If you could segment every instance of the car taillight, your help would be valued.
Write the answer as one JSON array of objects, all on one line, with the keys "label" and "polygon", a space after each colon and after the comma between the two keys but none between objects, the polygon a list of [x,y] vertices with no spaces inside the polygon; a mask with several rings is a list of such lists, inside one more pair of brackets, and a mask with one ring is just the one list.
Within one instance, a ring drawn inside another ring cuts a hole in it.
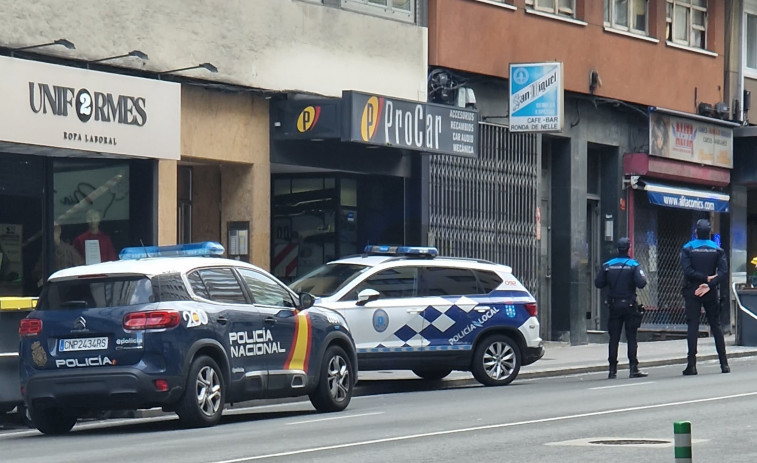
[{"label": "car taillight", "polygon": [[31,318],[26,319],[22,319],[19,325],[18,333],[20,337],[31,337],[39,335],[42,330],[43,323],[41,319]]},{"label": "car taillight", "polygon": [[133,312],[124,316],[123,321],[123,328],[126,330],[137,330],[167,328],[172,328],[178,325],[181,319],[179,312],[170,310],[161,310],[157,311],[151,311]]},{"label": "car taillight", "polygon": [[524,304],[524,307],[529,314],[533,317],[537,316],[538,311],[537,309],[537,305],[534,301],[534,303],[528,303]]}]

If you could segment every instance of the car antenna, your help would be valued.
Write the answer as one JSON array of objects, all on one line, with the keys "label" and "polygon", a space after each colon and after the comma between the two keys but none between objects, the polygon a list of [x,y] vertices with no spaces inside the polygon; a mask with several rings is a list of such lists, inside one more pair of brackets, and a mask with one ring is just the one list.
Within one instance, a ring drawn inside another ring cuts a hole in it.
[{"label": "car antenna", "polygon": [[140,243],[142,246],[145,253],[148,258],[152,256],[149,255],[149,253],[146,246],[144,244],[142,239],[140,237]]}]

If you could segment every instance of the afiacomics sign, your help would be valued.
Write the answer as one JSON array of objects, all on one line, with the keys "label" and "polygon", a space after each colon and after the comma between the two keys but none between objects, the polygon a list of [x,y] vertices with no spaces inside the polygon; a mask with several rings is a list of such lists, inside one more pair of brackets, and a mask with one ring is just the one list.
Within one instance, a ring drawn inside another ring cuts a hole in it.
[{"label": "afiacomics sign", "polygon": [[4,77],[0,82],[0,99],[3,103],[3,110],[0,114],[0,141],[95,152],[177,160],[180,155],[180,85],[173,83],[100,72],[0,56],[0,69]]}]

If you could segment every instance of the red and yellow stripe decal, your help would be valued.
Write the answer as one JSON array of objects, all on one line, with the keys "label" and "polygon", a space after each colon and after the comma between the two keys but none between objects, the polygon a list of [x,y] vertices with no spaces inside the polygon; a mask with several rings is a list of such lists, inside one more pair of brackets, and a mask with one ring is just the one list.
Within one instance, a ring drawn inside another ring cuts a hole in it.
[{"label": "red and yellow stripe decal", "polygon": [[285,365],[285,369],[290,370],[301,370],[307,372],[307,367],[309,360],[311,348],[312,330],[311,321],[307,313],[298,313],[295,317],[295,328],[293,341],[289,351],[290,352]]}]

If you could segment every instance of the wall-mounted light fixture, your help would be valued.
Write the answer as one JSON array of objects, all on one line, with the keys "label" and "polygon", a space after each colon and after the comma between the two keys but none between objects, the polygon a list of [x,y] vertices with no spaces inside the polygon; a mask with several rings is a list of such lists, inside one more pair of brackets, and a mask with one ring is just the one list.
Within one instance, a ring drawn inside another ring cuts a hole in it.
[{"label": "wall-mounted light fixture", "polygon": [[213,64],[205,62],[207,63],[202,63],[197,65],[165,71],[162,71],[158,73],[160,75],[172,73],[189,70],[193,69],[197,69],[201,68],[213,73],[217,73],[218,69]]},{"label": "wall-mounted light fixture", "polygon": [[103,58],[98,59],[87,62],[90,64],[93,63],[97,63],[105,61],[111,60],[128,57],[136,57],[145,61],[149,59],[148,55],[139,50],[133,50],[128,53],[120,55]]},{"label": "wall-mounted light fixture", "polygon": [[54,45],[60,45],[70,50],[75,49],[75,44],[65,38],[61,38],[54,41],[50,42],[14,48],[11,51],[11,55],[12,57],[14,52],[22,51]]}]

